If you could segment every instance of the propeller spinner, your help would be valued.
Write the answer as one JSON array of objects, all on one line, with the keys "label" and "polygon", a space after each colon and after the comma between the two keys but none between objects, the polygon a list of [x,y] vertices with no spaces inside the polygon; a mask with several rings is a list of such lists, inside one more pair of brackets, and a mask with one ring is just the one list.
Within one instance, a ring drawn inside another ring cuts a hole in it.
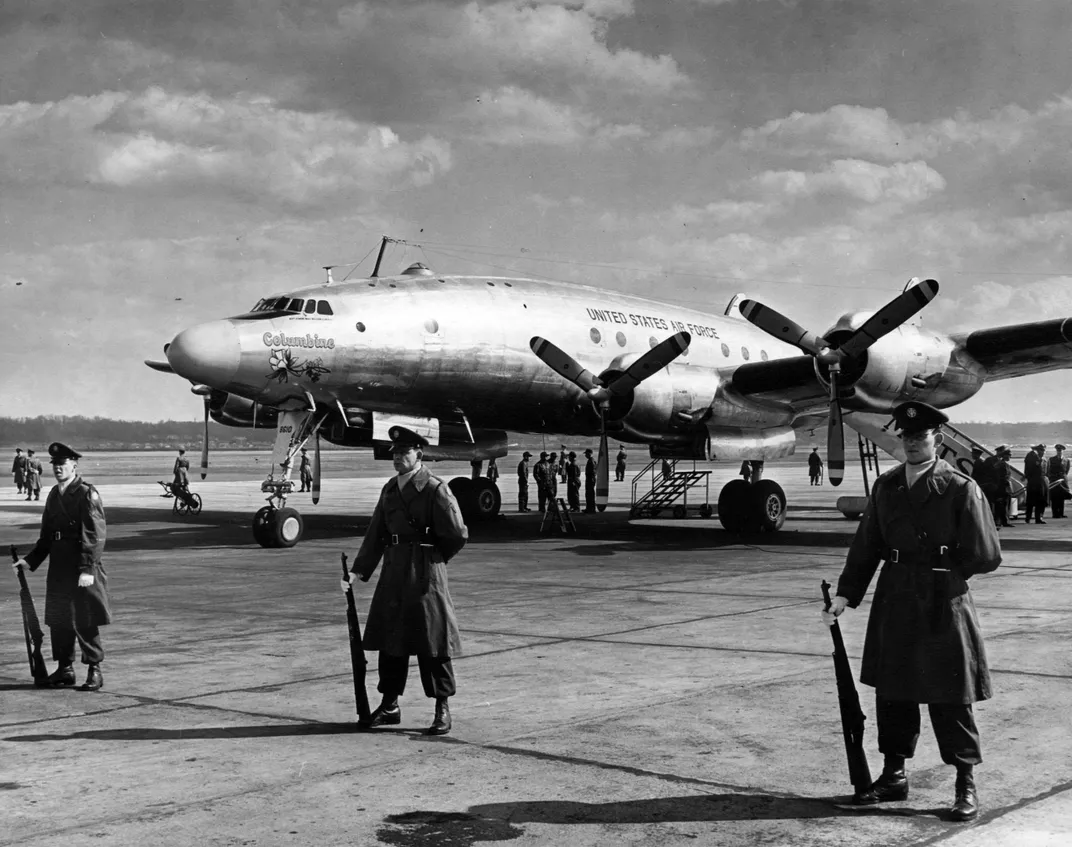
[{"label": "propeller spinner", "polygon": [[751,323],[774,337],[791,344],[810,354],[828,368],[830,391],[830,412],[828,422],[828,476],[832,486],[840,485],[844,475],[844,439],[839,393],[839,380],[842,364],[859,356],[878,340],[904,323],[929,303],[938,294],[939,286],[937,280],[929,279],[907,289],[880,309],[844,341],[835,345],[823,337],[812,333],[776,311],[754,300],[743,300],[740,305],[740,312]]},{"label": "propeller spinner", "polygon": [[689,346],[691,335],[687,332],[678,332],[645,352],[609,385],[604,385],[600,378],[582,366],[566,353],[548,340],[535,335],[530,341],[530,347],[536,356],[554,371],[586,392],[600,416],[600,439],[596,473],[596,506],[599,511],[605,511],[609,497],[609,461],[606,432],[606,413],[612,398],[626,395],[643,381],[678,358]]}]

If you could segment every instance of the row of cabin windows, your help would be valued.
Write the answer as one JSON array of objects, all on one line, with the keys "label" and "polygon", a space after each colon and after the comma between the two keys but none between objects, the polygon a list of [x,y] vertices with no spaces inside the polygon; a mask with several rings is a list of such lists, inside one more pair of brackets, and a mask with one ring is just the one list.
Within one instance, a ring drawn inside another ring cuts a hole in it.
[{"label": "row of cabin windows", "polygon": [[[590,338],[594,344],[600,344],[602,340],[602,332],[597,328],[593,327],[590,331]],[[618,345],[622,347],[626,346],[627,340],[625,334],[619,331],[615,335],[615,339]],[[722,342],[721,347],[722,352],[725,357],[729,357],[731,352],[730,347],[726,344]],[[750,359],[750,350],[746,347],[741,347],[741,355],[746,361]],[[649,345],[652,349],[660,342],[655,336],[649,337]],[[764,350],[760,350],[760,356],[763,361],[768,361],[768,353]],[[682,354],[683,357],[687,357],[689,352],[688,347]]]},{"label": "row of cabin windows", "polygon": [[297,313],[325,315],[333,315],[333,311],[328,301],[323,300],[282,297],[262,299],[252,308],[250,312],[269,311],[283,311]]}]

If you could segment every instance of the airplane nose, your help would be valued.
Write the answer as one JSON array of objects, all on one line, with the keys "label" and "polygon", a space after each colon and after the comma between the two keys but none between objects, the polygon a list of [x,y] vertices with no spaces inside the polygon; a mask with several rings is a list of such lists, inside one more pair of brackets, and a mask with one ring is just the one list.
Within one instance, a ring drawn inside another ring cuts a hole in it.
[{"label": "airplane nose", "polygon": [[238,369],[241,351],[239,336],[233,324],[228,321],[216,321],[194,326],[179,333],[167,348],[165,355],[176,373],[196,383],[202,383],[222,389],[231,381]]}]

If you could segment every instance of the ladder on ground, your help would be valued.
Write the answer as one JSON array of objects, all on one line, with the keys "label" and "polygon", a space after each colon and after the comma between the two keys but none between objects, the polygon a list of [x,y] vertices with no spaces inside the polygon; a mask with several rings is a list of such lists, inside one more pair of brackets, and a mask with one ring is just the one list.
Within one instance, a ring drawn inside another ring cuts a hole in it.
[{"label": "ladder on ground", "polygon": [[556,524],[564,535],[576,533],[576,527],[568,508],[563,498],[550,497],[548,501],[546,510],[541,521],[540,534],[548,533]]},{"label": "ladder on ground", "polygon": [[[633,480],[633,500],[630,516],[636,518],[654,518],[670,509],[675,517],[686,517],[689,506],[689,492],[702,483],[705,487],[705,497],[701,503],[694,504],[702,510],[709,505],[709,478],[712,471],[695,469],[695,462],[691,470],[678,470],[678,460],[653,459]],[[651,488],[638,498],[637,494],[638,484],[650,480]]]}]

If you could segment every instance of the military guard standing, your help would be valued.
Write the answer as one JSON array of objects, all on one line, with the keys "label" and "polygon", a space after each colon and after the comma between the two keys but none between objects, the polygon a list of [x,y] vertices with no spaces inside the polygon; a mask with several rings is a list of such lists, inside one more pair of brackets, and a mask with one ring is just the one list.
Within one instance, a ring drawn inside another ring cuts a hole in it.
[{"label": "military guard standing", "polygon": [[596,464],[593,458],[593,450],[587,447],[584,452],[586,459],[584,471],[585,485],[585,513],[592,513],[596,512],[596,504],[595,500],[596,486]]},{"label": "military guard standing", "polygon": [[971,576],[995,570],[1002,561],[998,536],[978,484],[935,455],[947,415],[926,404],[914,401],[901,404],[892,411],[908,461],[878,478],[847,557],[830,610],[822,615],[828,625],[847,608],[859,606],[880,562],[884,562],[871,606],[861,665],[861,683],[875,687],[879,750],[886,758],[881,776],[854,800],[861,805],[907,799],[909,786],[904,760],[913,757],[920,730],[919,704],[927,704],[943,762],[956,767],[955,799],[949,814],[956,820],[974,819],[978,810],[973,768],[983,760],[972,704],[991,697],[991,684],[983,641],[968,583]]},{"label": "military guard standing", "polygon": [[810,485],[814,486],[822,484],[821,476],[824,463],[818,451],[818,447],[813,447],[812,452],[808,457]]},{"label": "military guard standing", "polygon": [[301,487],[299,493],[308,491],[312,491],[312,476],[311,461],[308,456],[307,448],[302,447],[300,451],[300,461],[299,470]]},{"label": "military guard standing", "polygon": [[27,495],[26,500],[40,500],[42,467],[40,461],[36,459],[34,449],[28,449],[27,456],[25,487]]},{"label": "military guard standing", "polygon": [[573,512],[580,512],[581,469],[576,462],[577,457],[575,452],[571,451],[568,455],[568,461],[566,465],[567,483],[567,500],[569,510]]},{"label": "military guard standing", "polygon": [[363,649],[379,651],[379,686],[382,700],[363,727],[370,728],[401,724],[401,710],[397,700],[404,692],[409,670],[409,657],[416,654],[425,695],[435,699],[435,717],[425,734],[442,735],[452,730],[448,700],[457,690],[451,658],[460,654],[460,637],[453,603],[449,593],[446,564],[463,548],[469,536],[456,500],[448,485],[433,475],[422,464],[423,452],[429,441],[404,427],[390,428],[392,459],[397,475],[384,486],[348,579],[341,582],[344,592],[356,574],[366,582],[383,559],[383,565],[370,606],[363,641]]},{"label": "military guard standing", "polygon": [[178,488],[185,489],[188,487],[188,473],[190,465],[189,461],[185,456],[185,447],[178,447],[178,454],[173,467],[173,485]]},{"label": "military guard standing", "polygon": [[522,453],[522,458],[517,467],[518,481],[518,512],[527,512],[532,510],[528,507],[528,492],[530,471],[529,464],[529,460],[532,455],[530,452],[526,451]]},{"label": "military guard standing", "polygon": [[549,488],[550,465],[547,452],[541,451],[539,459],[533,468],[532,474],[537,486],[538,502],[538,508],[541,513],[546,511]]},{"label": "military guard standing", "polygon": [[1036,524],[1046,524],[1042,518],[1048,499],[1048,481],[1044,473],[1046,466],[1044,461],[1045,445],[1037,443],[1026,455],[1024,461],[1024,471],[1027,489],[1025,507],[1025,524],[1030,523],[1033,517]]},{"label": "military guard standing", "polygon": [[1057,443],[1054,448],[1056,452],[1049,460],[1047,474],[1049,478],[1050,490],[1051,517],[1061,519],[1065,518],[1064,509],[1066,500],[1072,498],[1069,487],[1068,478],[1070,467],[1069,459],[1064,457],[1065,445]]},{"label": "military guard standing", "polygon": [[24,456],[21,448],[16,448],[15,455],[12,467],[12,472],[18,495],[22,494],[24,489],[26,466],[26,457]]},{"label": "military guard standing", "polygon": [[58,480],[46,499],[39,538],[31,551],[12,566],[24,566],[33,573],[47,557],[50,561],[46,581],[45,624],[50,627],[52,654],[59,667],[40,685],[50,687],[75,686],[75,641],[80,645],[82,662],[88,666],[87,677],[80,690],[98,691],[104,683],[99,666],[105,658],[98,627],[112,623],[106,575],[101,559],[106,537],[105,515],[99,492],[77,474],[77,461],[82,456],[66,445],[54,441],[48,448],[54,477]]}]

